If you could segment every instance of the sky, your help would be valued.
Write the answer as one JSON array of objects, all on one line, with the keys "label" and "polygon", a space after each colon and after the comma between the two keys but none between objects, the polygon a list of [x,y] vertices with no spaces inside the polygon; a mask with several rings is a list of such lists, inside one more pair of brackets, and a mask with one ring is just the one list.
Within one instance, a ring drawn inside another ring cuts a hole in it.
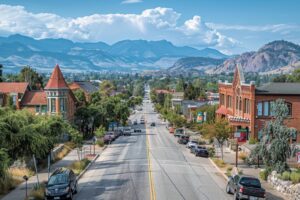
[{"label": "sky", "polygon": [[190,46],[201,49],[208,47],[217,49],[227,54],[238,54],[243,52],[257,50],[266,43],[276,40],[285,40],[300,44],[300,0],[294,0],[45,0],[0,0],[0,36],[6,36],[17,33],[38,39],[47,38],[63,38],[79,42],[93,42],[102,41],[110,44],[127,39],[134,40],[138,39],[151,40],[167,40],[178,46]]}]

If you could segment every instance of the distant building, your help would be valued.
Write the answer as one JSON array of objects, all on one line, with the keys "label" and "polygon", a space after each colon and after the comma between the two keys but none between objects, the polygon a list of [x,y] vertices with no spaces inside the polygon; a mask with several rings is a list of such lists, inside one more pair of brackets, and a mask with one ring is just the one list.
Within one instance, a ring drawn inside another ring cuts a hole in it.
[{"label": "distant building", "polygon": [[262,130],[268,121],[272,120],[272,116],[271,103],[278,99],[284,99],[286,102],[289,109],[290,118],[286,122],[287,126],[297,129],[297,133],[290,140],[294,142],[300,142],[300,138],[298,133],[300,130],[300,83],[272,83],[256,88],[253,82],[246,84],[241,66],[237,65],[232,83],[224,82],[219,82],[219,107],[216,112],[217,116],[222,118],[226,118],[234,128],[236,132],[245,132],[245,140],[249,140],[250,136],[254,138],[261,139],[262,135]]},{"label": "distant building", "polygon": [[91,97],[91,94],[97,92],[99,89],[99,87],[95,86],[93,83],[85,81],[76,81],[74,82],[70,84],[69,83],[69,87],[73,92],[80,89],[84,92],[85,96],[87,101],[90,101]]},{"label": "distant building", "polygon": [[177,106],[180,107],[182,106],[182,102],[184,98],[184,92],[174,92],[173,94],[172,92],[172,97],[171,101],[172,105],[172,109],[175,109]]},{"label": "distant building", "polygon": [[74,95],[66,83],[61,71],[58,65],[56,65],[48,82],[44,90],[31,90],[26,82],[4,82],[0,83],[0,106],[4,106],[12,104],[17,109],[27,109],[33,113],[37,115],[43,115],[47,114],[52,115],[62,115],[63,118],[68,120],[73,121],[76,108],[76,99]]},{"label": "distant building", "polygon": [[194,111],[199,108],[207,104],[207,102],[203,101],[187,100],[183,100],[182,103],[181,109],[182,113],[188,121],[192,121],[193,119],[193,111]]},{"label": "distant building", "polygon": [[215,105],[219,103],[219,93],[207,92],[206,91],[207,100],[209,105]]}]

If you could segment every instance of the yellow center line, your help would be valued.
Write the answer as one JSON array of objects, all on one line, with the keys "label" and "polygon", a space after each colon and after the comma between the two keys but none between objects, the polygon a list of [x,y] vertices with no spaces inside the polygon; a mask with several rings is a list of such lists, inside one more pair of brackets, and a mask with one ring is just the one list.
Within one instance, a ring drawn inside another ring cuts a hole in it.
[{"label": "yellow center line", "polygon": [[146,125],[147,121],[145,118],[146,137],[147,154],[148,166],[148,170],[149,168],[148,173],[149,177],[150,191],[150,200],[156,200],[156,194],[154,184],[152,172],[151,166],[150,151],[149,135],[149,131]]}]

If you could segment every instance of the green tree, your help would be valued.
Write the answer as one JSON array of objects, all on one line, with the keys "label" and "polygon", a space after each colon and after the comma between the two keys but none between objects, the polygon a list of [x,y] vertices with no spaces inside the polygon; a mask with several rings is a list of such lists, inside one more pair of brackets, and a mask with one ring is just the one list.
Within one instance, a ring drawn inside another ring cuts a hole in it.
[{"label": "green tree", "polygon": [[104,136],[105,132],[105,127],[101,126],[97,128],[95,132],[95,136],[100,137],[100,138]]},{"label": "green tree", "polygon": [[81,105],[85,105],[87,103],[85,94],[83,90],[82,89],[78,89],[73,92],[77,100]]},{"label": "green tree", "polygon": [[215,138],[220,146],[222,159],[223,161],[223,146],[225,141],[228,140],[228,139],[232,133],[232,128],[229,124],[227,120],[223,119],[219,119],[213,124],[211,124],[207,123],[203,124],[201,131],[202,131],[205,137],[211,139],[211,138]]},{"label": "green tree", "polygon": [[0,64],[0,82],[4,81],[3,80],[3,76],[2,78],[3,74],[3,66],[4,65]]},{"label": "green tree", "polygon": [[39,89],[43,87],[43,77],[41,76],[29,66],[25,66],[20,72],[19,76],[18,77],[18,81],[23,82],[28,82],[30,87],[33,89]]},{"label": "green tree", "polygon": [[279,99],[271,105],[272,112],[274,113],[274,120],[268,122],[262,132],[263,136],[255,150],[252,152],[251,156],[254,157],[260,156],[263,160],[266,167],[270,168],[280,173],[281,173],[289,168],[287,164],[287,158],[291,155],[290,140],[291,136],[295,133],[295,129],[287,127],[284,123],[284,121],[288,116],[288,107],[283,99]]},{"label": "green tree", "polygon": [[176,89],[175,88],[176,92],[183,92],[184,90],[184,82],[183,77],[181,77],[177,80]]},{"label": "green tree", "polygon": [[100,85],[100,92],[103,96],[107,97],[111,95],[111,93],[115,90],[115,86],[112,82],[108,80],[104,80]]}]

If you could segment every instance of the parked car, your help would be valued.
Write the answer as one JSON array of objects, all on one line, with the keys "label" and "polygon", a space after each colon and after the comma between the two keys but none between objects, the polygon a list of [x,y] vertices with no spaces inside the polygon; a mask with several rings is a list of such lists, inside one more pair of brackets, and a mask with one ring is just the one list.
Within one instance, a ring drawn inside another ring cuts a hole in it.
[{"label": "parked car", "polygon": [[125,127],[123,130],[124,136],[131,136],[132,131],[130,127]]},{"label": "parked car", "polygon": [[170,134],[174,134],[175,129],[173,127],[169,127],[169,132]]},{"label": "parked car", "polygon": [[265,199],[265,190],[261,186],[260,180],[257,178],[248,176],[240,175],[236,175],[233,177],[229,177],[229,179],[226,188],[226,192],[230,194],[234,194],[234,200],[241,199],[258,200]]},{"label": "parked car", "polygon": [[151,126],[155,126],[156,125],[155,122],[153,122],[149,125]]},{"label": "parked car", "polygon": [[179,129],[175,129],[174,136],[177,137],[180,135],[183,135],[184,133],[184,129],[180,128]]},{"label": "parked car", "polygon": [[136,119],[135,121],[134,119],[133,125],[137,125],[138,124]]},{"label": "parked car", "polygon": [[205,158],[209,157],[209,153],[208,153],[207,149],[199,149],[195,151],[195,156],[203,157],[207,157]]},{"label": "parked car", "polygon": [[109,131],[111,132],[106,132],[103,138],[104,142],[104,143],[108,144],[112,142],[113,140],[114,142],[115,136],[114,132]]},{"label": "parked car", "polygon": [[199,145],[196,146],[192,147],[191,146],[190,151],[191,153],[196,154],[197,151],[202,149],[206,149],[207,148]]},{"label": "parked car", "polygon": [[198,145],[198,141],[189,141],[186,146],[188,148],[196,147]]},{"label": "parked car", "polygon": [[181,135],[178,140],[177,142],[180,144],[187,144],[189,140],[189,136],[183,135]]},{"label": "parked car", "polygon": [[68,199],[72,200],[73,198],[73,194],[77,193],[77,182],[75,173],[70,169],[66,168],[57,168],[51,175],[49,179],[46,183],[45,190],[44,195],[45,193],[45,200],[52,199]]},{"label": "parked car", "polygon": [[145,122],[144,118],[141,118],[140,120],[140,124],[145,124]]}]

